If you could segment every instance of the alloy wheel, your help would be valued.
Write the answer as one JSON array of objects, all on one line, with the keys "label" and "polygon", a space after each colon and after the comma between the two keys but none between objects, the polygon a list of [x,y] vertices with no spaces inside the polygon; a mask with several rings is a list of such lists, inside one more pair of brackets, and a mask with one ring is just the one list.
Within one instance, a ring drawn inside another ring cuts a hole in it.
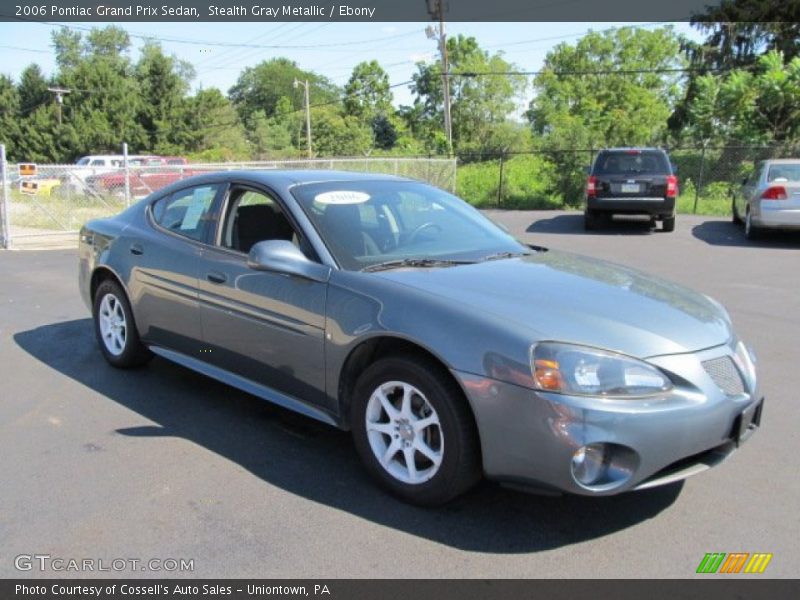
[{"label": "alloy wheel", "polygon": [[434,477],[442,464],[444,449],[444,440],[438,414],[422,392],[411,384],[399,381],[389,381],[378,386],[370,396],[365,413],[366,429],[370,447],[379,464],[395,479],[401,482],[414,485],[423,483]]}]

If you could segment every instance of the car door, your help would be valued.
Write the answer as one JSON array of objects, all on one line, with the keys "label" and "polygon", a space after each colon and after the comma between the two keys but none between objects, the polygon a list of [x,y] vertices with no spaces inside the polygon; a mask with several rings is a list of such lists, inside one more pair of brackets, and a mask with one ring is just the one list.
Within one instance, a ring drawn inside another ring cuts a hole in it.
[{"label": "car door", "polygon": [[226,187],[222,184],[202,184],[185,188],[158,199],[149,206],[143,234],[127,241],[132,266],[130,289],[138,327],[144,341],[197,357],[202,344],[198,297],[198,272],[202,246],[213,234],[213,215]]},{"label": "car door", "polygon": [[257,241],[276,239],[293,241],[304,249],[303,236],[291,223],[276,196],[263,189],[234,185],[229,191],[215,243],[202,251],[202,271],[199,276],[199,303],[207,361],[226,370],[305,402],[325,406],[324,332],[327,284],[281,274],[250,269],[247,265],[247,253]]}]

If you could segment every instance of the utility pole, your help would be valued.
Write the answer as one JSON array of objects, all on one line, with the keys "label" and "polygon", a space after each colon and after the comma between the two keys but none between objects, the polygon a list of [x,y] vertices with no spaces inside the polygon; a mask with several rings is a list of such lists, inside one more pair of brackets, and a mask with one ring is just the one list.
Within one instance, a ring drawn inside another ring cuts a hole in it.
[{"label": "utility pole", "polygon": [[65,88],[55,87],[48,87],[48,91],[54,94],[54,97],[57,107],[58,122],[60,126],[62,123],[62,108],[65,94],[70,94],[71,90]]},{"label": "utility pole", "polygon": [[429,39],[437,39],[439,46],[441,63],[443,86],[444,116],[444,126],[448,149],[448,155],[452,155],[453,148],[452,143],[452,133],[451,106],[449,82],[449,70],[446,40],[446,35],[444,19],[445,3],[446,0],[427,0],[429,13],[433,19],[438,19],[439,23],[438,33],[430,26],[426,28],[426,33]]},{"label": "utility pole", "polygon": [[296,89],[299,85],[303,85],[304,89],[304,101],[306,121],[307,152],[308,158],[312,158],[311,124],[310,115],[310,107],[309,84],[309,80],[302,81],[295,79],[293,84]]}]

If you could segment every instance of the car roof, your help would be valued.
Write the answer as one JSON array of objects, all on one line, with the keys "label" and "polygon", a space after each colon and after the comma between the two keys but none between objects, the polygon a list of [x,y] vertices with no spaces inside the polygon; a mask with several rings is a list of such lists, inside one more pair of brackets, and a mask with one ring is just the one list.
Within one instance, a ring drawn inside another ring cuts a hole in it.
[{"label": "car roof", "polygon": [[285,192],[296,185],[303,184],[331,182],[388,181],[396,181],[417,182],[416,180],[387,174],[328,170],[288,170],[270,169],[264,170],[245,169],[241,170],[220,171],[204,173],[189,177],[173,183],[158,190],[155,194],[162,196],[190,186],[235,181],[261,184]]},{"label": "car roof", "polygon": [[651,147],[614,147],[612,148],[607,148],[600,151],[603,152],[620,152],[633,151],[642,152],[640,151],[667,152],[663,148]]},{"label": "car roof", "polygon": [[763,162],[770,164],[800,164],[800,159],[794,158],[784,158],[786,159],[778,158],[774,158],[772,159],[768,159]]}]

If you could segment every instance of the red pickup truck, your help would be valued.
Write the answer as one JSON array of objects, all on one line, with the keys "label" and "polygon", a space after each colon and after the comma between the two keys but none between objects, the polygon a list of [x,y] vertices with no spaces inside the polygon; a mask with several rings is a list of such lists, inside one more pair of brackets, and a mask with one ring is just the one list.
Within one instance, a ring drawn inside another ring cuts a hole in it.
[{"label": "red pickup truck", "polygon": [[[171,156],[146,156],[130,161],[129,166],[129,179],[130,193],[132,197],[143,197],[169,184],[197,173],[191,169],[186,158]],[[124,195],[125,185],[125,170],[121,168],[115,171],[102,173],[87,177],[86,184],[91,190],[104,195],[120,196]]]}]

